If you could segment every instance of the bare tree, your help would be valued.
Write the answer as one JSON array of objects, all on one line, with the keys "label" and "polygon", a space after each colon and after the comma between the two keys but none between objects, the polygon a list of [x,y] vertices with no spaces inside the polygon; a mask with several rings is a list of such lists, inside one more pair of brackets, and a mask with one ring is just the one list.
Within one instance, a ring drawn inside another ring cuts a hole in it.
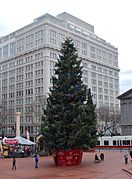
[{"label": "bare tree", "polygon": [[100,135],[115,135],[119,134],[120,130],[119,132],[120,124],[120,116],[119,111],[118,111],[113,108],[107,107],[101,107],[96,110],[97,118],[97,122],[98,120],[97,124],[98,132]]},{"label": "bare tree", "polygon": [[4,134],[4,131],[6,126],[7,112],[7,106],[4,105],[6,104],[2,101],[1,100],[0,107],[0,132],[3,138]]},{"label": "bare tree", "polygon": [[33,111],[32,110],[33,119],[33,124],[34,132],[37,136],[38,131],[39,133],[39,128],[41,124],[40,124],[36,121],[37,119],[41,121],[41,118],[43,113],[43,109],[46,105],[46,95],[42,96],[39,96],[37,101],[34,101],[32,105],[33,105],[33,109],[32,107]]}]

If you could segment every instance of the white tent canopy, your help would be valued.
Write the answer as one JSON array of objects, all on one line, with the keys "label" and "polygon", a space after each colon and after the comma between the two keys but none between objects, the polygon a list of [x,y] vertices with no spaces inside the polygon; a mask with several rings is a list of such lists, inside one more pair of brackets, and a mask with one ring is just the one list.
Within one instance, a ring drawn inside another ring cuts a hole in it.
[{"label": "white tent canopy", "polygon": [[17,139],[19,143],[19,144],[24,145],[35,145],[35,143],[20,136],[17,136],[13,139]]}]

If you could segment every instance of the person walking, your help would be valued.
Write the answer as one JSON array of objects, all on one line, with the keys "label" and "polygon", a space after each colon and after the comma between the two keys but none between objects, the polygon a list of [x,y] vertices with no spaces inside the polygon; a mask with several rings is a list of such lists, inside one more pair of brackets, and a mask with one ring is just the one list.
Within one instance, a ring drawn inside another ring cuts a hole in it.
[{"label": "person walking", "polygon": [[132,151],[130,151],[131,163],[132,161]]},{"label": "person walking", "polygon": [[12,170],[14,170],[15,169],[16,171],[16,159],[17,158],[13,157],[12,166]]},{"label": "person walking", "polygon": [[34,155],[35,161],[35,168],[38,168],[39,159],[39,155],[37,154]]},{"label": "person walking", "polygon": [[96,163],[100,163],[100,159],[99,159],[97,154],[95,154],[95,157],[94,162]]},{"label": "person walking", "polygon": [[126,164],[128,164],[128,155],[127,151],[124,155],[125,163]]},{"label": "person walking", "polygon": [[104,153],[101,153],[100,156],[100,160],[103,161],[104,161]]}]

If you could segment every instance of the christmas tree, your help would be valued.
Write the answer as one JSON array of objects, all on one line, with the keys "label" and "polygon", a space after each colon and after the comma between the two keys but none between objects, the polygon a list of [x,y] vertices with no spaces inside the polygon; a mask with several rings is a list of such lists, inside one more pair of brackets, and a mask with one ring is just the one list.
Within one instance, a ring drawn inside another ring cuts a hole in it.
[{"label": "christmas tree", "polygon": [[82,118],[81,125],[82,123],[80,130],[79,129],[76,135],[76,136],[75,140],[77,144],[78,142],[80,146],[82,146],[83,149],[86,149],[95,147],[97,140],[96,131],[97,133],[96,128],[96,114],[95,110],[96,106],[93,102],[92,97],[91,90],[90,87],[87,91],[87,98],[84,105],[83,106]]},{"label": "christmas tree", "polygon": [[[47,105],[45,110],[44,108],[44,113],[42,117],[42,124],[41,129],[44,136],[45,146],[47,149],[54,150],[62,149],[63,150],[79,148],[82,149],[87,147],[91,145],[92,137],[96,138],[95,137],[95,131],[93,131],[96,125],[95,107],[93,104],[92,99],[90,91],[87,96],[87,90],[86,86],[82,83],[82,70],[81,61],[78,57],[77,51],[71,38],[66,38],[66,39],[62,46],[58,60],[55,66],[55,76],[52,77],[52,87],[50,87],[50,91],[49,95],[47,99]],[[95,145],[95,142],[93,142],[92,145]]]}]

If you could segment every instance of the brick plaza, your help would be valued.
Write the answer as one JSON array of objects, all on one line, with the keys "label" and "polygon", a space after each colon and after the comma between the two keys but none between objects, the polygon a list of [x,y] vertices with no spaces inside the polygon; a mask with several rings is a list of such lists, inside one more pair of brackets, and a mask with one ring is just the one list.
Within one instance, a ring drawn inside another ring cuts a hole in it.
[{"label": "brick plaza", "polygon": [[130,173],[125,172],[121,170],[124,169],[131,173],[132,169],[132,164],[130,160],[130,158],[128,164],[124,164],[124,157],[123,159],[124,152],[116,151],[103,151],[105,155],[105,159],[103,162],[99,163],[94,163],[94,157],[95,153],[100,154],[100,152],[98,152],[84,153],[82,162],[80,165],[63,167],[56,167],[51,156],[40,157],[40,164],[38,169],[34,169],[34,159],[33,157],[25,158],[17,158],[17,168],[18,169],[14,170],[11,169],[12,165],[12,158],[0,159],[0,179],[130,179]]}]

